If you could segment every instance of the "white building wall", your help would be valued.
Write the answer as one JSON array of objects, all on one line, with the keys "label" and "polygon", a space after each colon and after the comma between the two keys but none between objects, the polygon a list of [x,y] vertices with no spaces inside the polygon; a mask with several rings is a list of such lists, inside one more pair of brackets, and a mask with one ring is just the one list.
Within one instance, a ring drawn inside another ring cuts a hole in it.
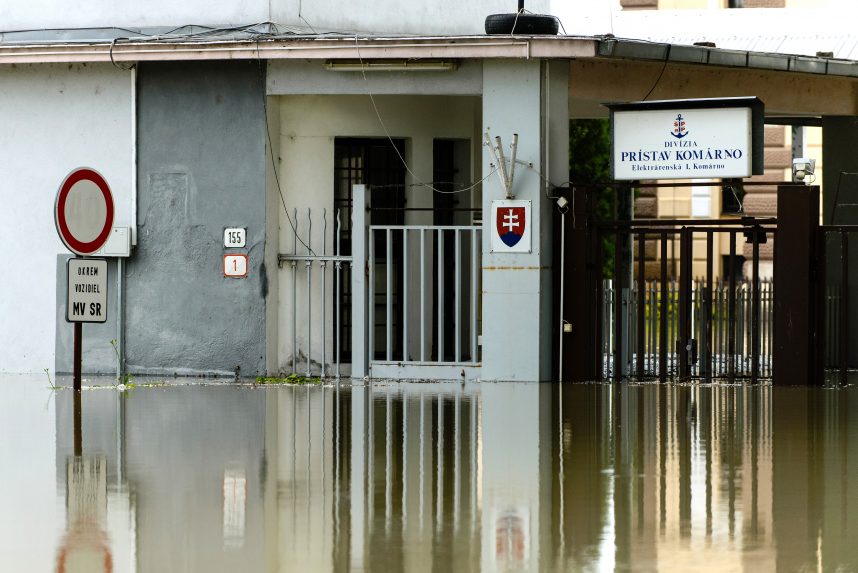
[{"label": "white building wall", "polygon": [[[514,0],[472,0],[465,2],[450,0],[433,1],[429,0],[353,0],[345,4],[340,0],[314,0],[310,2],[299,0],[273,0],[271,9],[272,19],[276,22],[305,28],[309,25],[318,30],[332,30],[372,32],[386,32],[431,35],[460,35],[483,34],[485,17],[493,13],[515,12],[518,3]],[[526,9],[535,12],[548,12],[550,0],[531,0],[526,3]]]},{"label": "white building wall", "polygon": [[[491,13],[514,12],[518,6],[515,0],[473,0],[468,2],[423,0],[415,1],[389,0],[355,0],[346,3],[339,0],[251,0],[244,2],[209,2],[202,0],[187,0],[183,2],[152,0],[147,2],[92,0],[65,2],[61,0],[8,0],[0,4],[0,27],[3,31],[54,28],[61,29],[103,27],[176,27],[188,24],[216,26],[241,25],[272,21],[282,25],[325,31],[329,30],[434,35],[483,34],[485,17]],[[548,12],[550,0],[530,0],[525,7],[532,12]]]},{"label": "white building wall", "polygon": [[[333,254],[334,230],[332,210],[334,202],[334,157],[335,137],[385,137],[385,132],[367,95],[333,95],[325,96],[295,95],[280,97],[280,150],[279,177],[286,205],[291,217],[294,209],[298,208],[298,231],[303,240],[307,242],[308,208],[313,211],[312,246],[320,255],[323,229],[320,218],[323,209],[328,209],[327,244],[329,254]],[[431,181],[433,170],[433,138],[479,140],[480,99],[475,97],[439,96],[375,96],[376,106],[392,138],[406,138],[405,158],[414,174],[422,181]],[[321,274],[316,265],[311,286],[314,294],[312,308],[308,308],[306,273],[300,270],[296,290],[298,356],[305,360],[308,344],[306,324],[312,324],[312,355],[314,364],[320,360],[322,346],[321,319],[322,315]],[[279,271],[279,366],[289,371],[293,352],[293,298],[291,268],[286,262]],[[332,322],[333,278],[329,267],[325,293],[327,326],[326,348],[328,362],[332,357],[333,341]],[[293,236],[291,223],[280,208],[280,253],[293,253]],[[422,187],[409,187],[405,197],[409,206],[432,206],[432,191]],[[472,157],[472,180],[479,180],[478,154]],[[407,223],[425,224],[418,214],[408,218]],[[406,174],[406,185],[414,184],[414,178]],[[299,361],[298,371],[306,370],[306,362]],[[306,254],[306,249],[298,242],[298,253]]]},{"label": "white building wall", "polygon": [[0,187],[0,237],[4,258],[4,271],[0,291],[0,372],[40,372],[47,367],[53,370],[56,326],[56,256],[67,251],[56,234],[53,211],[57,189],[65,176],[76,167],[89,166],[102,173],[113,191],[115,206],[115,226],[127,226],[131,224],[132,134],[132,82],[130,72],[105,65],[24,66],[0,67]]},{"label": "white building wall", "polygon": [[137,2],[130,0],[82,0],[78,2],[69,2],[61,0],[4,0],[0,5],[0,27],[4,31],[22,30],[109,27],[176,27],[187,24],[193,24],[217,26],[228,24],[250,24],[270,20],[267,0],[252,0],[245,2],[209,2],[205,0],[186,0],[179,2],[160,0]]}]

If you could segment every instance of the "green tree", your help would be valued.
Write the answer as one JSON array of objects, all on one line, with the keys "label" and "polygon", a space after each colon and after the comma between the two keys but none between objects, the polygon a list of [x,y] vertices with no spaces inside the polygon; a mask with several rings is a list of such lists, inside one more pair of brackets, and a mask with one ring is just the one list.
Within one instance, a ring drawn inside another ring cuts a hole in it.
[{"label": "green tree", "polygon": [[[611,181],[610,162],[611,141],[608,119],[572,119],[569,126],[570,140],[570,152],[569,179],[574,183],[605,183]],[[615,193],[610,187],[593,189],[596,199],[594,203],[595,210],[594,217],[599,220],[610,220],[615,218]],[[613,275],[614,242],[611,237],[602,237],[603,261],[602,269],[603,277],[607,278]]]}]

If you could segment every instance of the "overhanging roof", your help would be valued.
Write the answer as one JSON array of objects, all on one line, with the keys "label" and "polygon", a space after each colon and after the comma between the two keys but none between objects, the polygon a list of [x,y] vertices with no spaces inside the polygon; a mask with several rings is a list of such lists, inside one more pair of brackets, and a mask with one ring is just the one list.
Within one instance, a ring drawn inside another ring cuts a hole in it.
[{"label": "overhanging roof", "polygon": [[257,33],[235,32],[236,28],[225,28],[230,34],[215,34],[203,31],[178,35],[153,31],[135,35],[132,31],[116,29],[55,32],[52,41],[37,40],[29,35],[0,33],[0,63],[90,62],[111,61],[123,62],[163,60],[225,59],[286,59],[427,58],[615,58],[805,73],[851,77],[858,77],[858,61],[808,56],[703,47],[614,38],[609,36],[544,36],[368,37],[345,33],[315,34],[264,32]]},{"label": "overhanging roof", "polygon": [[724,49],[615,38],[611,36],[463,36],[424,37],[400,36],[371,37],[344,33],[312,34],[295,33],[283,34],[278,30],[261,32],[244,27],[239,34],[229,27],[230,33],[156,34],[119,38],[114,31],[109,40],[30,42],[0,42],[0,64],[113,62],[117,64],[150,61],[217,60],[271,60],[480,59],[570,59],[570,97],[578,102],[589,102],[592,110],[601,101],[634,101],[651,95],[653,99],[756,95],[766,103],[767,113],[810,115],[858,115],[858,62],[820,57]]}]

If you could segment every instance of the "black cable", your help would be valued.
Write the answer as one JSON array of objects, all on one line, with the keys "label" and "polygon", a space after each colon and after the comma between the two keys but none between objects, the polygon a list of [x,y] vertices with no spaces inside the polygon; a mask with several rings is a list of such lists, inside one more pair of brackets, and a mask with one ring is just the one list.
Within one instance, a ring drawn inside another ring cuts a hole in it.
[{"label": "black cable", "polygon": [[271,158],[273,173],[280,198],[288,221],[296,239],[306,248],[311,255],[316,256],[316,254],[311,247],[300,238],[295,224],[290,217],[283,194],[279,179],[270,132],[267,111],[267,106],[265,82],[265,75],[263,72],[261,58],[259,54],[259,40],[256,41],[257,51],[257,60],[260,78],[262,85],[262,99],[267,139],[269,147],[269,154]]},{"label": "black cable", "polygon": [[641,101],[646,101],[647,99],[653,92],[660,82],[664,74],[668,64],[672,45],[668,43],[667,50],[665,56],[663,65],[661,71],[652,87],[646,95]]}]

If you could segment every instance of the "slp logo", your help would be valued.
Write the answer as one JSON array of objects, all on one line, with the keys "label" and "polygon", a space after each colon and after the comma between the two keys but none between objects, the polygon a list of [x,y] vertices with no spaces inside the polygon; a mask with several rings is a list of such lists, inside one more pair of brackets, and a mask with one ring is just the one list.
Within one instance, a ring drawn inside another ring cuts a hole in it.
[{"label": "slp logo", "polygon": [[688,133],[686,126],[686,122],[682,115],[678,114],[673,124],[673,129],[671,135],[678,139],[685,137]]},{"label": "slp logo", "polygon": [[514,247],[522,238],[525,232],[526,220],[526,211],[524,207],[500,207],[497,209],[496,224],[497,232],[503,243],[509,247]]}]

